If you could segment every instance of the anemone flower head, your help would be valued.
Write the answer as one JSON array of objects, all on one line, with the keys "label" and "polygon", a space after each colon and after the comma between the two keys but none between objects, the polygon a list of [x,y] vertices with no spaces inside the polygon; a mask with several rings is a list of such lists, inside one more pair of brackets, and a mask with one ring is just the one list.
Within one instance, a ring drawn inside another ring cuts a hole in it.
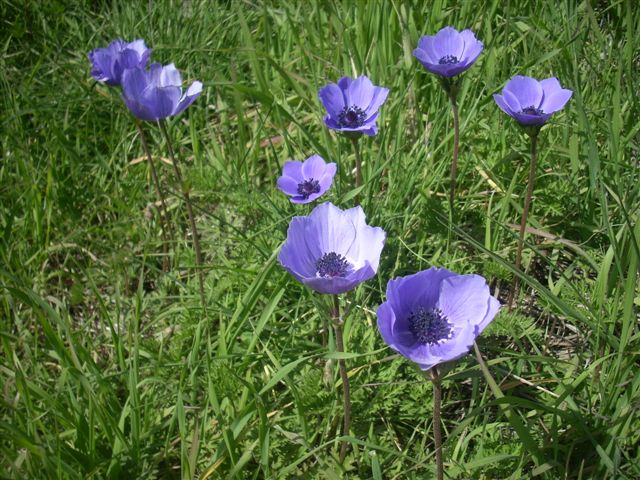
[{"label": "anemone flower head", "polygon": [[126,42],[120,39],[112,41],[106,48],[99,48],[93,50],[87,55],[92,65],[91,73],[95,80],[105,83],[111,86],[116,86],[121,84],[122,75],[125,70],[131,68],[145,68],[152,50],[146,47],[144,40],[140,39],[130,42]]},{"label": "anemone flower head", "polygon": [[558,80],[554,77],[539,81],[533,78],[525,76],[514,76],[505,86],[501,94],[494,94],[494,99],[500,109],[516,120],[523,126],[542,126],[556,112],[562,109],[572,96],[572,90],[562,88]]},{"label": "anemone flower head", "polygon": [[387,286],[387,301],[377,309],[378,327],[384,340],[391,348],[417,364],[423,370],[427,370],[440,363],[457,359],[469,351],[475,339],[494,318],[500,307],[499,301],[490,295],[488,286],[484,278],[478,275],[460,275],[444,269],[431,268],[415,274],[390,280]]},{"label": "anemone flower head", "polygon": [[309,203],[315,200],[321,196],[331,187],[333,179],[336,173],[336,163],[331,163],[327,164],[319,155],[313,155],[303,162],[297,161],[289,161],[284,164],[282,176],[277,181],[277,185],[280,190],[291,197],[291,202],[300,204]]},{"label": "anemone flower head", "polygon": [[326,85],[320,89],[318,95],[327,112],[323,122],[330,128],[346,133],[365,134],[371,136],[377,135],[377,127],[376,123],[379,108],[385,101],[390,90],[383,87],[374,86],[366,76],[361,76],[355,79],[343,77],[335,84]]},{"label": "anemone flower head", "polygon": [[359,206],[343,211],[328,201],[314,208],[309,216],[297,216],[292,219],[289,226],[286,240],[278,256],[278,260],[284,268],[303,284],[320,293],[337,294],[352,290],[359,284],[373,277],[377,270],[386,235],[383,229],[376,227],[371,227],[366,224],[364,210]]},{"label": "anemone flower head", "polygon": [[483,45],[469,28],[459,33],[454,27],[443,27],[435,36],[422,36],[419,41],[418,46],[412,53],[429,72],[448,78],[453,77],[467,70],[477,59],[483,49]]},{"label": "anemone flower head", "polygon": [[194,81],[183,94],[182,87],[182,80],[180,72],[171,64],[164,66],[154,62],[148,70],[138,68],[126,70],[122,76],[123,98],[130,111],[138,118],[149,121],[155,121],[179,114],[187,108],[202,93],[202,82]]}]

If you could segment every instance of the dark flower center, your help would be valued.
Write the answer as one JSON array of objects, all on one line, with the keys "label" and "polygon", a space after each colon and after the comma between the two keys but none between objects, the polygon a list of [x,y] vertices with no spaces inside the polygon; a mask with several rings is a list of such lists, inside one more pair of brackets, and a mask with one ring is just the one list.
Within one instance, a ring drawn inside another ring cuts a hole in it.
[{"label": "dark flower center", "polygon": [[522,109],[522,113],[530,115],[539,116],[543,115],[544,113],[542,109],[535,107],[533,105]]},{"label": "dark flower center", "polygon": [[328,252],[316,261],[315,265],[318,276],[327,278],[340,277],[345,277],[348,272],[352,269],[352,266],[348,260],[343,256],[334,252]]},{"label": "dark flower center", "polygon": [[305,199],[308,199],[310,195],[320,192],[320,186],[319,181],[312,178],[304,181],[298,184],[297,189],[297,193]]},{"label": "dark flower center", "polygon": [[362,126],[366,119],[366,112],[356,105],[350,106],[345,106],[338,116],[338,123],[340,127],[356,128]]},{"label": "dark flower center", "polygon": [[442,314],[441,310],[435,308],[427,309],[419,307],[411,313],[408,318],[409,328],[410,331],[418,342],[424,345],[431,344],[437,344],[439,341],[450,338],[452,333],[452,325],[448,322],[447,317]]},{"label": "dark flower center", "polygon": [[439,59],[439,64],[444,65],[454,64],[459,63],[459,61],[457,57],[453,55],[445,55]]}]

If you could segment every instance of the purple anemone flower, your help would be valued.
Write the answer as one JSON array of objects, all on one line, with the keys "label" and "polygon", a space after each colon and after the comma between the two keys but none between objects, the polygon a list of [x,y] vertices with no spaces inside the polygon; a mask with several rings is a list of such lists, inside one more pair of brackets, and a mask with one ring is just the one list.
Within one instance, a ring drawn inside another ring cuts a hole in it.
[{"label": "purple anemone flower", "polygon": [[422,36],[419,41],[418,46],[412,53],[429,72],[448,78],[458,75],[468,69],[477,59],[483,49],[483,43],[477,40],[473,32],[469,29],[459,32],[454,27],[444,27],[434,36]]},{"label": "purple anemone flower", "polygon": [[556,112],[562,109],[571,97],[573,92],[568,89],[563,89],[557,79],[553,77],[539,81],[533,78],[524,76],[514,76],[506,85],[502,91],[502,95],[494,94],[494,99],[500,109],[516,120],[523,126],[541,126]]},{"label": "purple anemone flower", "polygon": [[155,121],[179,114],[187,108],[202,93],[202,82],[194,81],[183,94],[181,73],[171,64],[164,66],[154,62],[148,71],[139,68],[126,70],[122,76],[123,98],[130,111],[137,117],[143,120]]},{"label": "purple anemone flower", "polygon": [[342,77],[337,84],[329,84],[320,89],[318,95],[327,112],[324,121],[329,128],[345,132],[361,133],[371,136],[377,135],[377,127],[376,122],[378,115],[378,110],[385,101],[390,90],[383,87],[374,86],[366,76],[361,76],[355,79],[347,77]]},{"label": "purple anemone flower", "polygon": [[468,352],[476,338],[495,317],[500,307],[499,301],[490,295],[489,288],[484,278],[478,275],[460,275],[444,269],[431,268],[415,274],[390,280],[387,286],[387,301],[378,307],[377,313],[379,330],[385,342],[393,349],[417,364],[424,371],[440,363],[457,359]]},{"label": "purple anemone flower", "polygon": [[366,224],[364,210],[359,206],[343,211],[328,201],[314,208],[309,216],[297,216],[292,219],[289,226],[286,240],[278,256],[280,264],[299,281],[318,292],[328,294],[337,294],[352,290],[359,284],[373,277],[377,270],[386,235],[383,229],[376,227],[371,227]]},{"label": "purple anemone flower", "polygon": [[309,203],[323,195],[331,186],[334,177],[336,173],[336,163],[331,163],[327,164],[319,155],[313,155],[303,162],[297,161],[289,161],[284,164],[283,170],[283,174],[277,181],[278,188],[287,195],[291,196],[291,202],[300,204]]},{"label": "purple anemone flower", "polygon": [[135,68],[145,68],[152,50],[146,47],[144,40],[140,39],[128,43],[120,39],[117,39],[110,43],[108,47],[95,49],[87,55],[92,65],[91,73],[95,80],[105,83],[111,86],[116,86],[121,84],[122,74],[126,69]]}]

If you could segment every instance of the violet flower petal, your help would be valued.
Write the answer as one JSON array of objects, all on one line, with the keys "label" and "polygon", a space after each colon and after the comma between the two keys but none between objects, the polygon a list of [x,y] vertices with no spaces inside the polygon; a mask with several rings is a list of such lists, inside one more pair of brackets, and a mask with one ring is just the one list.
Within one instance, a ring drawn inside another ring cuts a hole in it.
[{"label": "violet flower petal", "polygon": [[447,56],[452,56],[460,59],[464,48],[464,42],[457,30],[451,27],[445,27],[436,34],[434,43],[435,51],[438,57],[438,60]]},{"label": "violet flower petal", "polygon": [[331,117],[337,117],[345,106],[345,100],[343,92],[337,84],[329,84],[319,90],[319,97],[323,105]]},{"label": "violet flower petal", "polygon": [[518,101],[522,109],[529,107],[533,107],[538,108],[542,102],[543,92],[539,82],[533,78],[521,76],[516,76],[509,81],[505,87],[505,91],[510,92]]}]

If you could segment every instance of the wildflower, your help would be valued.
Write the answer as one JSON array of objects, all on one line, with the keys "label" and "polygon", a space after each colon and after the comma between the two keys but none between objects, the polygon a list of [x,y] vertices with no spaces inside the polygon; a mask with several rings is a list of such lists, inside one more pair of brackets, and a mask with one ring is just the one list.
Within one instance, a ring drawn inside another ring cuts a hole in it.
[{"label": "wildflower", "polygon": [[327,164],[319,155],[313,155],[303,162],[297,161],[290,161],[286,162],[283,168],[283,174],[277,181],[277,185],[280,190],[291,197],[291,202],[300,204],[309,203],[315,200],[324,194],[331,186],[334,177],[336,173],[336,163],[331,163]]},{"label": "wildflower", "polygon": [[122,75],[126,69],[135,68],[145,68],[151,53],[151,49],[147,48],[143,40],[139,39],[132,42],[128,42],[118,39],[110,43],[108,47],[95,49],[87,55],[92,65],[91,73],[95,80],[105,83],[111,86],[121,85]]},{"label": "wildflower", "polygon": [[309,216],[297,216],[291,220],[287,234],[287,239],[278,256],[280,264],[299,281],[320,293],[331,294],[339,294],[353,289],[359,284],[373,277],[377,270],[386,235],[383,229],[376,227],[371,227],[366,224],[364,210],[359,206],[343,211],[328,201],[314,208]]},{"label": "wildflower", "polygon": [[483,49],[483,45],[469,29],[459,32],[454,27],[444,27],[434,36],[422,36],[419,41],[418,46],[412,53],[429,72],[448,78],[453,77],[467,70],[477,59]]},{"label": "wildflower", "polygon": [[143,120],[155,121],[179,114],[187,108],[202,93],[202,82],[194,81],[183,94],[181,85],[182,80],[180,73],[173,64],[164,66],[154,62],[147,71],[139,68],[126,70],[122,76],[123,98],[130,111],[137,117]]},{"label": "wildflower", "polygon": [[561,87],[559,81],[553,77],[539,81],[533,78],[524,76],[515,76],[506,84],[501,95],[495,93],[494,98],[500,109],[519,122],[522,126],[542,126],[556,112],[562,109],[572,95],[572,91]]},{"label": "wildflower", "polygon": [[363,134],[373,136],[377,134],[376,120],[378,116],[378,110],[385,101],[389,92],[387,88],[375,86],[365,75],[354,79],[347,77],[342,77],[337,84],[329,84],[320,89],[318,95],[327,112],[324,120],[326,125],[330,128],[348,133]]},{"label": "wildflower", "polygon": [[494,318],[500,307],[499,301],[490,295],[488,286],[484,278],[478,275],[460,275],[444,269],[432,268],[408,276],[400,277],[389,281],[387,287],[387,301],[377,309],[378,327],[385,342],[393,349],[417,364],[423,370],[428,370],[440,363],[456,359],[467,353],[473,344],[475,339]]}]

